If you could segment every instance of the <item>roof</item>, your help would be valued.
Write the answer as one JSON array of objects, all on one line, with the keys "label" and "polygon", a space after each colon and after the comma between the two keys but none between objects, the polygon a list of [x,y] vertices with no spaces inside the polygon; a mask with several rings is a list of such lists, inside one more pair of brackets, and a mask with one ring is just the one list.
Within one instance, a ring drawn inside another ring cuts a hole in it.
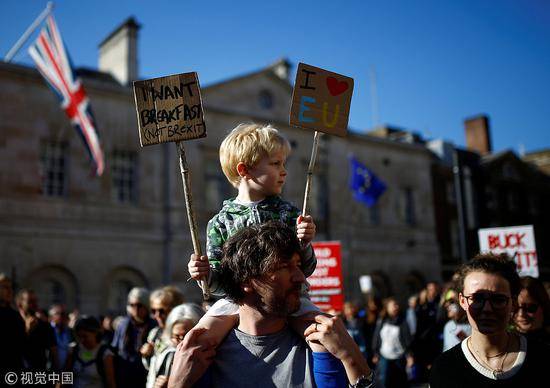
[{"label": "roof", "polygon": [[225,79],[221,81],[215,82],[204,87],[202,89],[206,90],[215,88],[226,85],[230,83],[236,82],[240,80],[261,74],[265,74],[280,82],[287,88],[291,91],[293,87],[288,78],[282,78],[278,73],[277,69],[281,66],[286,67],[288,71],[292,66],[291,62],[285,58],[281,58],[269,66],[233,77]]}]

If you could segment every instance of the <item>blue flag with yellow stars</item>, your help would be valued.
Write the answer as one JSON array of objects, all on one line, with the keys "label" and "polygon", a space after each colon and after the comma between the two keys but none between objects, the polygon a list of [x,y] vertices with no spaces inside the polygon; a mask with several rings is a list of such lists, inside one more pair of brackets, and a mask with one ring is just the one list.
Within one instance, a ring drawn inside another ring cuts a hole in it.
[{"label": "blue flag with yellow stars", "polygon": [[386,189],[386,185],[377,177],[364,165],[355,159],[355,157],[350,157],[350,164],[351,177],[350,182],[350,189],[352,190],[353,196],[356,200],[365,204],[371,208]]}]

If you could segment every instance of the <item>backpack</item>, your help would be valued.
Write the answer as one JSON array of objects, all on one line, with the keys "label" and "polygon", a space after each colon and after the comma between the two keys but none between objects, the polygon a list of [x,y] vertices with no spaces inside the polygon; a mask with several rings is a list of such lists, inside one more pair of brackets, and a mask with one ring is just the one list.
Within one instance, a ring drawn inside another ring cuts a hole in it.
[{"label": "backpack", "polygon": [[111,350],[115,353],[110,345],[105,343],[101,343],[99,348],[94,359],[87,361],[82,360],[79,356],[79,352],[80,348],[77,342],[73,347],[73,370],[74,368],[74,364],[78,363],[85,368],[95,363],[96,368],[98,373],[101,378],[103,385],[106,386],[106,378],[103,359],[104,355],[107,350]]}]

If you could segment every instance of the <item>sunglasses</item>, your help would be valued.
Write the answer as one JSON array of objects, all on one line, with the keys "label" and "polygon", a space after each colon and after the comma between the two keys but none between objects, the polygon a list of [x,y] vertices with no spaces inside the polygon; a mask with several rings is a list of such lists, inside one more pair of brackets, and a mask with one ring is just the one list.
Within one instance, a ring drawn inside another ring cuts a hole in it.
[{"label": "sunglasses", "polygon": [[525,313],[526,312],[530,314],[535,314],[539,307],[539,305],[535,303],[528,303],[526,304],[520,304],[518,307],[517,311],[519,312],[520,309],[523,309]]},{"label": "sunglasses", "polygon": [[158,313],[160,315],[166,315],[166,310],[162,308],[158,309],[151,309],[152,316],[153,315],[154,315]]},{"label": "sunglasses", "polygon": [[477,293],[470,295],[463,295],[466,299],[469,306],[473,309],[480,310],[484,308],[486,301],[491,305],[492,309],[497,310],[504,309],[508,304],[510,297],[506,295],[501,294],[485,293]]},{"label": "sunglasses", "polygon": [[130,303],[127,305],[133,308],[135,307],[136,308],[144,307],[144,305],[140,303]]}]

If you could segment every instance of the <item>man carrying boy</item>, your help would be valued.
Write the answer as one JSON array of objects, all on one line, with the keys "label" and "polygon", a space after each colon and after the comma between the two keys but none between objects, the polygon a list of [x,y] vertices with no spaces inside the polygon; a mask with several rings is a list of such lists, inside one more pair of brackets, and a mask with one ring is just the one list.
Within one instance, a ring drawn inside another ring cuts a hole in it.
[{"label": "man carrying boy", "polygon": [[197,344],[196,338],[205,330],[201,328],[192,329],[178,347],[169,381],[169,387],[189,387],[197,383],[196,387],[315,387],[345,387],[349,380],[354,387],[371,387],[373,377],[366,361],[338,318],[321,315],[315,316],[315,322],[305,330],[306,341],[320,342],[328,351],[324,353],[311,353],[303,339],[287,326],[289,315],[300,309],[300,290],[306,278],[301,270],[300,245],[293,229],[279,222],[272,221],[253,225],[240,230],[225,243],[219,275],[220,285],[225,291],[228,298],[238,304],[239,326],[231,331],[215,352],[212,345]]}]

